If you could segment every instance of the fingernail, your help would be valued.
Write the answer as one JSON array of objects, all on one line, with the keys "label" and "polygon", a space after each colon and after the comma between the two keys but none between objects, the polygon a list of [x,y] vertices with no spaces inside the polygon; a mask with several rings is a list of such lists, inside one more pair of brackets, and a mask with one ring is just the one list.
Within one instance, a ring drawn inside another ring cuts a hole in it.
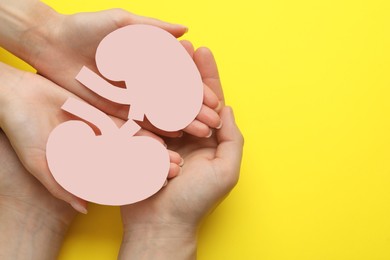
[{"label": "fingernail", "polygon": [[165,184],[164,182],[163,187],[167,186],[168,182],[168,180],[165,180]]},{"label": "fingernail", "polygon": [[181,166],[178,174],[179,175],[183,174],[182,173],[182,168]]},{"label": "fingernail", "polygon": [[185,134],[183,133],[185,132],[181,131],[178,137],[179,138],[183,136]]},{"label": "fingernail", "polygon": [[209,134],[204,138],[210,138],[212,136],[213,132],[210,128],[210,130]]},{"label": "fingernail", "polygon": [[79,203],[75,201],[74,201],[70,203],[73,208],[77,211],[83,214],[87,214],[88,212],[86,208],[87,207],[85,207]]},{"label": "fingernail", "polygon": [[222,103],[220,100],[216,109],[215,107],[215,111],[220,111],[222,107]]},{"label": "fingernail", "polygon": [[228,106],[228,108],[234,120],[235,120],[234,112],[233,111],[232,107]]},{"label": "fingernail", "polygon": [[165,147],[166,149],[168,147],[166,143],[163,143],[163,144]]},{"label": "fingernail", "polygon": [[221,129],[223,125],[223,121],[221,119],[220,124],[215,128],[217,129]]},{"label": "fingernail", "polygon": [[179,165],[181,168],[184,164],[184,159],[182,157],[181,160],[179,164]]},{"label": "fingernail", "polygon": [[182,24],[176,24],[176,25],[181,27],[184,28],[186,34],[188,32],[189,28],[186,26]]}]

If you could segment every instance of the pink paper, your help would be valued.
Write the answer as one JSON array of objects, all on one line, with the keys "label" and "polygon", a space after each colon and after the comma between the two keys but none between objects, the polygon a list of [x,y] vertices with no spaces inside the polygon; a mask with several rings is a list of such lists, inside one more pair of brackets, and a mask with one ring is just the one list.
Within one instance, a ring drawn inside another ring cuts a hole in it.
[{"label": "pink paper", "polygon": [[123,205],[133,203],[148,198],[161,189],[167,177],[170,164],[168,151],[161,143],[150,137],[133,135],[141,129],[133,120],[143,121],[145,115],[151,123],[158,128],[167,131],[175,131],[183,129],[193,121],[199,112],[203,101],[203,86],[201,77],[192,59],[177,40],[164,30],[148,25],[131,25],[119,29],[104,37],[97,50],[96,61],[100,74],[113,81],[125,81],[126,89],[114,86],[86,67],[82,68],[76,78],[87,87],[103,97],[118,103],[130,105],[128,120],[120,130],[107,115],[86,103],[70,98],[61,108],[97,126],[102,134],[97,136],[88,125],[81,121],[73,120],[61,124],[53,130],[48,139],[46,154],[49,168],[57,182],[67,190],[79,197],[92,202],[109,205]]}]

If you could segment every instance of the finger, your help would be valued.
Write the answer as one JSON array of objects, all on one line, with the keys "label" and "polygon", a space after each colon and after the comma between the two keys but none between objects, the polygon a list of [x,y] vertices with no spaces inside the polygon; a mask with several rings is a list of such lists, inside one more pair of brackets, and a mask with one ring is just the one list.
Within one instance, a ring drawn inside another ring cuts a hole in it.
[{"label": "finger", "polygon": [[220,79],[216,62],[212,53],[208,48],[202,47],[195,51],[194,56],[194,61],[202,77],[203,82],[211,89],[222,103],[224,106],[224,97]]},{"label": "finger", "polygon": [[121,9],[113,9],[113,12],[117,12],[121,17],[122,18],[118,21],[118,25],[121,27],[128,25],[135,24],[145,24],[155,26],[165,30],[170,33],[175,37],[179,37],[186,33],[189,30],[186,26],[178,24],[174,24],[166,22],[153,18],[142,16],[137,15],[126,11]]},{"label": "finger", "polygon": [[184,131],[185,132],[194,136],[199,137],[205,137],[207,138],[211,136],[212,134],[212,130],[205,124],[196,119],[192,122],[192,123],[185,128]]},{"label": "finger", "polygon": [[239,129],[236,125],[232,109],[229,107],[224,107],[221,112],[221,117],[224,123],[221,129],[217,131],[217,135],[218,145],[216,153],[216,158],[217,158],[215,162],[219,164],[217,169],[222,169],[220,173],[224,175],[221,179],[226,180],[228,188],[230,188],[234,186],[238,180],[242,156],[244,140],[242,135]]},{"label": "finger", "polygon": [[191,57],[192,58],[193,58],[194,52],[194,48],[191,42],[187,40],[181,40],[180,42],[184,48],[185,48],[187,52]]},{"label": "finger", "polygon": [[168,179],[173,178],[179,175],[181,171],[181,167],[176,164],[172,163],[171,162],[170,167],[168,175]]},{"label": "finger", "polygon": [[205,84],[203,84],[204,86],[204,93],[203,104],[204,104],[210,108],[216,110],[214,111],[220,112],[221,106],[218,98],[216,94]]},{"label": "finger", "polygon": [[[220,128],[222,123],[220,119],[218,114],[214,111],[211,109],[218,109],[220,103],[218,98],[208,86],[204,84],[204,98],[203,102],[204,104],[198,116],[197,117],[198,120],[203,123],[210,127],[216,128]],[[184,47],[190,55],[192,58],[194,54],[194,48],[191,42],[185,40],[181,41],[181,42]]]},{"label": "finger", "polygon": [[178,153],[171,150],[168,150],[169,155],[170,159],[170,162],[179,165],[177,166],[182,166],[184,162],[184,161],[180,155],[179,153],[178,155]]},{"label": "finger", "polygon": [[[212,90],[205,84],[204,85],[204,99],[203,103],[207,106],[213,109],[217,109],[219,105],[219,100],[218,98]],[[183,46],[187,51],[191,57],[192,59],[194,55],[194,48],[191,42],[186,40],[181,40],[183,41],[180,41]]]},{"label": "finger", "polygon": [[197,117],[195,118],[198,120],[202,123],[208,126],[213,128],[220,129],[222,125],[222,122],[220,117],[217,112],[210,108],[204,105],[202,105],[201,109]]}]

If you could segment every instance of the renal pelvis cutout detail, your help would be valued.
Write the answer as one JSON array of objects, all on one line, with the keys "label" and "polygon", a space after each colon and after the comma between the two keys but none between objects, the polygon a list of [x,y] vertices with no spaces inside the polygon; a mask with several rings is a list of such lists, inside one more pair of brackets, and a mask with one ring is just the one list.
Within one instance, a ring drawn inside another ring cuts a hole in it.
[{"label": "renal pelvis cutout detail", "polygon": [[110,81],[125,81],[126,88],[120,88],[111,84],[87,67],[83,67],[76,77],[81,83],[103,97],[120,104],[130,105],[128,121],[119,129],[106,114],[84,102],[69,98],[62,107],[62,109],[96,126],[100,132],[98,136],[86,122],[74,120],[63,123],[56,127],[49,136],[46,153],[49,168],[55,179],[62,187],[77,196],[88,201],[108,205],[124,205],[144,200],[159,191],[167,178],[170,164],[168,151],[161,143],[151,137],[141,136],[134,136],[141,128],[134,120],[143,121],[145,115],[156,128],[167,131],[175,131],[183,129],[193,121],[199,112],[203,101],[203,83],[195,64],[182,46],[172,35],[156,27],[145,25],[131,25],[119,29],[106,36],[97,48],[96,61],[99,72]]}]

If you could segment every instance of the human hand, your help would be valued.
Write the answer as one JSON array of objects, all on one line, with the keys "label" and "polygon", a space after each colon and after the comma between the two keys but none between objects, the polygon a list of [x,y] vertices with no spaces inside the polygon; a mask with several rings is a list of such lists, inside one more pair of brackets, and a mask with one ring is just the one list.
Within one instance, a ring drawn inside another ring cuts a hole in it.
[{"label": "human hand", "polygon": [[[62,15],[49,8],[42,3],[35,1],[27,1],[33,10],[20,16],[29,16],[34,20],[33,25],[20,34],[20,40],[6,41],[10,36],[0,37],[0,46],[3,42],[4,47],[32,65],[42,75],[96,107],[105,112],[126,121],[129,107],[125,105],[120,105],[103,98],[80,84],[75,78],[81,68],[85,66],[98,73],[95,62],[95,55],[98,44],[109,33],[124,26],[134,24],[146,24],[159,27],[167,31],[176,37],[182,36],[186,31],[186,27],[132,14],[122,9],[115,9],[92,13],[81,13],[70,15]],[[217,113],[220,108],[217,97],[208,87],[204,85],[204,103],[197,117],[184,131],[200,137],[207,137],[211,132],[211,128],[217,128],[221,126],[221,121]],[[139,124],[144,128],[164,136],[176,137],[180,136],[182,132],[165,132],[154,127],[148,120]],[[11,0],[7,0],[9,6],[16,5]],[[27,0],[16,0],[18,4]],[[41,16],[45,19],[34,19]],[[7,19],[2,23],[7,25]],[[24,19],[29,21],[29,17]],[[17,30],[13,30],[10,35]],[[28,8],[19,8],[23,10]]]},{"label": "human hand", "polygon": [[[51,132],[55,127],[64,122],[75,118],[71,114],[67,113],[60,108],[69,97],[76,97],[69,92],[46,79],[36,74],[20,71],[4,64],[0,63],[0,126],[6,134],[24,167],[42,183],[55,197],[63,200],[69,203],[79,212],[86,213],[86,202],[63,189],[55,180],[48,169],[46,158],[46,143]],[[168,178],[176,176],[180,172],[181,156],[175,152],[169,151],[171,163]],[[159,141],[164,142],[161,138],[145,130],[141,129],[136,135],[147,135],[154,138]],[[117,125],[123,124],[122,120],[112,118]]]},{"label": "human hand", "polygon": [[77,212],[66,203],[52,196],[42,184],[28,172],[21,164],[3,131],[0,128],[0,235],[0,259],[56,259],[64,237]]},{"label": "human hand", "polygon": [[[168,142],[168,146],[181,154],[185,161],[181,174],[169,181],[168,185],[156,194],[146,200],[130,205],[122,206],[121,210],[124,227],[124,236],[120,256],[120,260],[129,258],[142,259],[189,259],[194,258],[196,246],[196,232],[201,219],[217,205],[229,192],[236,185],[239,175],[243,144],[243,138],[235,122],[231,108],[225,106],[220,114],[224,124],[211,138],[201,139],[188,135],[178,139],[173,139]],[[202,75],[203,80],[217,95],[220,101],[224,103],[222,90],[215,61],[210,51],[205,48],[200,48],[192,55]],[[187,46],[187,50],[192,53],[191,46]]]}]

